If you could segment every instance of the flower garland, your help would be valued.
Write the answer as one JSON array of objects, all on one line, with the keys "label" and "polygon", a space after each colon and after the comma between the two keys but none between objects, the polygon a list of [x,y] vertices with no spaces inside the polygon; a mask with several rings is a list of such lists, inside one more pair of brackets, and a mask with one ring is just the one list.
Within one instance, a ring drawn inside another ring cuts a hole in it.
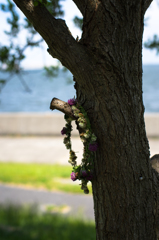
[{"label": "flower garland", "polygon": [[75,98],[68,100],[68,103],[71,107],[74,115],[77,119],[76,123],[80,133],[80,137],[83,143],[84,147],[83,153],[83,157],[80,165],[77,165],[76,159],[77,157],[75,153],[72,149],[71,142],[71,135],[72,127],[71,123],[73,120],[72,118],[66,115],[64,117],[67,123],[66,123],[65,127],[61,130],[61,134],[66,136],[64,137],[64,141],[63,141],[66,147],[66,148],[70,150],[70,156],[68,161],[73,167],[71,175],[71,179],[74,181],[78,180],[77,179],[81,180],[81,189],[85,191],[83,192],[86,194],[90,193],[89,192],[87,185],[87,183],[93,179],[93,164],[94,152],[97,151],[98,146],[97,141],[96,142],[97,138],[92,132],[90,122],[88,117],[87,114],[83,108],[77,101]]}]

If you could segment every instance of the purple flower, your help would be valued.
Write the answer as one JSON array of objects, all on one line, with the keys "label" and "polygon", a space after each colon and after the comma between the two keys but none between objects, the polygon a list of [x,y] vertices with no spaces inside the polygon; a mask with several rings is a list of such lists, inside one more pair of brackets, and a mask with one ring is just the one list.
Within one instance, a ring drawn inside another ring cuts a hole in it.
[{"label": "purple flower", "polygon": [[91,181],[93,178],[93,173],[91,171],[87,177],[87,180]]},{"label": "purple flower", "polygon": [[72,172],[71,175],[71,179],[74,181],[76,181],[76,176],[75,172]]},{"label": "purple flower", "polygon": [[82,177],[86,177],[87,175],[87,171],[85,170],[81,170],[81,173]]},{"label": "purple flower", "polygon": [[75,98],[70,99],[68,100],[68,104],[71,106],[76,105],[77,101]]},{"label": "purple flower", "polygon": [[89,146],[88,150],[89,148],[89,150],[95,152],[93,151],[97,151],[98,145],[95,141],[94,143],[90,143]]},{"label": "purple flower", "polygon": [[64,126],[62,130],[61,131],[62,136],[63,135],[67,133],[67,130]]}]

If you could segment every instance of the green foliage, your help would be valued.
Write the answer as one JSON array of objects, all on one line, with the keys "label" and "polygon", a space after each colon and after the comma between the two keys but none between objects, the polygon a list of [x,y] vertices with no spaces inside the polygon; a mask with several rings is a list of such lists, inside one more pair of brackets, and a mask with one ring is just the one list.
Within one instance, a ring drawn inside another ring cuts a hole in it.
[{"label": "green foliage", "polygon": [[159,38],[156,34],[155,36],[154,34],[153,39],[149,39],[144,45],[145,47],[151,49],[152,50],[156,50],[157,54],[159,54]]},{"label": "green foliage", "polygon": [[59,72],[59,66],[58,65],[56,66],[44,67],[45,73],[46,76],[52,78],[53,77],[57,77]]},{"label": "green foliage", "polygon": [[[34,38],[37,33],[36,32],[26,19],[22,23],[14,4],[9,0],[6,0],[6,4],[0,4],[0,6],[1,10],[7,13],[10,13],[10,17],[7,18],[7,22],[9,25],[10,29],[9,31],[5,31],[5,33],[8,37],[8,40],[6,45],[5,46],[0,43],[0,71],[10,73],[10,77],[13,77],[16,73],[19,77],[21,81],[22,70],[21,66],[21,62],[25,59],[25,52],[28,47],[33,47],[37,46],[37,48],[42,41],[41,37],[38,41],[36,40],[35,42]],[[28,32],[25,44],[22,47],[18,42],[17,44],[17,39],[19,36],[20,32],[26,30],[27,28]],[[9,78],[5,79],[2,80],[0,84],[0,91],[4,85],[11,79]],[[23,82],[26,90],[27,90],[28,92],[29,88],[23,80]]]},{"label": "green foliage", "polygon": [[6,46],[2,46],[0,49],[0,61],[3,63],[5,63],[9,57],[9,50]]},{"label": "green foliage", "polygon": [[6,83],[6,79],[0,79],[0,92],[1,90],[5,84]]},{"label": "green foliage", "polygon": [[[3,45],[0,41],[0,71],[10,72],[10,77],[13,77],[15,74],[19,76],[20,82],[21,80],[23,71],[21,66],[22,62],[26,57],[26,49],[36,47],[41,47],[41,44],[44,40],[40,37],[27,18],[22,19],[19,14],[15,5],[11,0],[6,0],[6,4],[0,4],[0,10],[11,15],[7,18],[7,22],[10,29],[4,33],[8,36],[8,44]],[[55,17],[60,17],[64,15],[64,12],[62,8],[61,1],[65,0],[33,0],[34,6],[43,5],[47,8],[50,13]],[[59,70],[59,63],[57,66],[45,67],[47,77],[57,77]],[[26,36],[26,40],[24,44],[20,45],[17,41],[22,31]],[[74,22],[77,27],[82,28],[82,20],[75,16]],[[10,79],[3,79],[3,81],[0,81],[0,90],[2,89],[9,80]],[[23,80],[23,84],[26,91],[28,91],[29,88]],[[68,83],[72,83],[72,80],[67,79]],[[66,68],[62,68],[63,72],[67,70]]]},{"label": "green foliage", "polygon": [[[34,38],[37,33],[33,28],[32,26],[26,18],[24,19],[24,23],[22,22],[16,9],[14,4],[9,0],[6,0],[6,4],[1,4],[0,6],[2,11],[10,13],[10,17],[6,19],[10,27],[10,30],[5,32],[8,36],[8,45],[2,46],[4,45],[0,44],[0,70],[2,71],[9,72],[13,74],[17,74],[21,73],[22,69],[21,68],[21,63],[25,58],[25,52],[28,47],[33,47],[37,46],[38,47],[42,41],[41,37],[38,41],[36,40],[35,42]],[[21,31],[28,29],[27,39],[26,37],[26,43],[22,46],[18,43],[17,42],[17,38],[18,38]]]},{"label": "green foliage", "polygon": [[61,6],[60,1],[61,0],[33,0],[34,6],[36,6],[40,5],[40,4],[45,6],[51,14],[55,17],[63,16],[64,13]]},{"label": "green foliage", "polygon": [[16,37],[19,32],[20,28],[19,23],[19,16],[16,11],[15,9],[15,5],[9,0],[6,0],[7,4],[0,4],[1,10],[5,12],[9,12],[11,13],[11,17],[9,18],[7,18],[7,22],[10,26],[11,27],[10,32],[5,31],[6,34]]},{"label": "green foliage", "polygon": [[[39,38],[37,33],[30,22],[25,17],[24,19],[20,18],[19,14],[17,11],[17,9],[14,4],[10,0],[6,0],[6,4],[0,4],[0,7],[1,11],[5,12],[10,14],[10,17],[7,18],[7,22],[10,28],[10,30],[8,31],[4,31],[5,33],[8,37],[8,44],[2,45],[2,43],[0,43],[0,71],[6,72],[10,72],[10,77],[16,74],[21,78],[22,76],[22,69],[21,64],[24,59],[25,59],[26,55],[26,51],[28,48],[39,47],[40,47],[43,40],[39,35]],[[63,15],[64,11],[63,13],[62,7],[60,3],[60,0],[53,0],[49,1],[43,0],[35,0],[34,2],[36,6],[37,3],[44,4],[54,17],[58,17]],[[21,46],[17,40],[22,31],[24,33],[27,35],[25,43]],[[8,82],[8,79],[2,79],[4,80],[0,82],[0,91],[4,85]],[[52,71],[53,72],[54,69],[54,74],[52,73],[53,77],[54,76],[57,76],[57,69],[55,70],[56,67],[52,67]],[[25,89],[28,91],[28,86],[24,82]],[[51,75],[51,70],[45,69],[49,71],[46,73]]]},{"label": "green foliage", "polygon": [[73,20],[73,21],[75,25],[76,26],[80,29],[82,30],[83,23],[83,19],[76,16],[75,16]]},{"label": "green foliage", "polygon": [[3,240],[59,240],[63,239],[64,240],[74,239],[78,240],[83,239],[91,240],[95,240],[95,226],[94,222],[90,222],[81,220],[74,217],[65,217],[61,215],[47,213],[43,213],[43,214],[39,212],[36,206],[28,207],[23,207],[13,206],[0,206],[0,239]]},{"label": "green foliage", "polygon": [[[45,66],[44,68],[46,77],[47,77],[51,79],[52,79],[58,76],[60,70],[64,71],[62,72],[66,72],[69,70],[65,67],[61,66],[61,64],[59,63],[55,66],[51,66],[47,67]],[[67,77],[66,80],[68,84],[73,84],[73,79],[71,77]]]}]

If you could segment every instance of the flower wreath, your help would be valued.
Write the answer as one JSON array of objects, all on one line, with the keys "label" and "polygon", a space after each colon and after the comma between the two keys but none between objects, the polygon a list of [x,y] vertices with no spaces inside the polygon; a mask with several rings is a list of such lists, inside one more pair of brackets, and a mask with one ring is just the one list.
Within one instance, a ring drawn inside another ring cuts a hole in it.
[{"label": "flower wreath", "polygon": [[81,189],[84,190],[84,193],[88,194],[89,192],[87,185],[87,183],[93,179],[93,160],[95,151],[97,151],[98,146],[97,142],[97,138],[94,133],[92,133],[90,122],[88,117],[87,114],[83,108],[77,101],[75,98],[68,100],[68,104],[71,106],[73,114],[77,118],[76,123],[78,129],[80,133],[80,137],[83,143],[84,147],[83,153],[83,157],[80,165],[77,165],[76,159],[77,157],[75,153],[72,149],[71,142],[71,135],[72,127],[71,123],[73,120],[72,118],[66,115],[64,117],[66,121],[67,122],[65,126],[61,131],[61,135],[66,135],[63,141],[66,147],[66,148],[70,150],[70,156],[68,161],[73,167],[71,175],[71,179],[74,181],[78,180],[77,179],[81,180]]}]

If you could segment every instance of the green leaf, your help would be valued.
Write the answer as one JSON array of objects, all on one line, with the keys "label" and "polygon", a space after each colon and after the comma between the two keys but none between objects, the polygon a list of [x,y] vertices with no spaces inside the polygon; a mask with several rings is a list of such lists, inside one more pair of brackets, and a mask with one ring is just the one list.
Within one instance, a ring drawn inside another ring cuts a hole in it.
[{"label": "green leaf", "polygon": [[76,27],[77,27],[82,30],[83,23],[83,19],[76,16],[75,16],[73,20],[74,23]]},{"label": "green leaf", "polygon": [[5,79],[0,79],[0,84],[3,85],[7,82],[6,81]]},{"label": "green leaf", "polygon": [[38,6],[39,2],[38,0],[33,0],[33,2],[34,6]]},{"label": "green leaf", "polygon": [[6,11],[6,5],[4,4],[0,4],[1,9],[4,11]]},{"label": "green leaf", "polygon": [[10,52],[9,47],[4,46],[0,48],[0,60],[2,63],[6,62],[7,58],[8,60],[9,54],[9,50]]},{"label": "green leaf", "polygon": [[157,52],[158,55],[159,53],[159,38],[156,34],[155,36],[154,34],[153,39],[149,39],[144,45],[145,47],[150,49],[158,51]]},{"label": "green leaf", "polygon": [[59,66],[58,65],[56,66],[44,67],[45,73],[46,76],[51,78],[52,77],[57,77],[59,70]]}]

